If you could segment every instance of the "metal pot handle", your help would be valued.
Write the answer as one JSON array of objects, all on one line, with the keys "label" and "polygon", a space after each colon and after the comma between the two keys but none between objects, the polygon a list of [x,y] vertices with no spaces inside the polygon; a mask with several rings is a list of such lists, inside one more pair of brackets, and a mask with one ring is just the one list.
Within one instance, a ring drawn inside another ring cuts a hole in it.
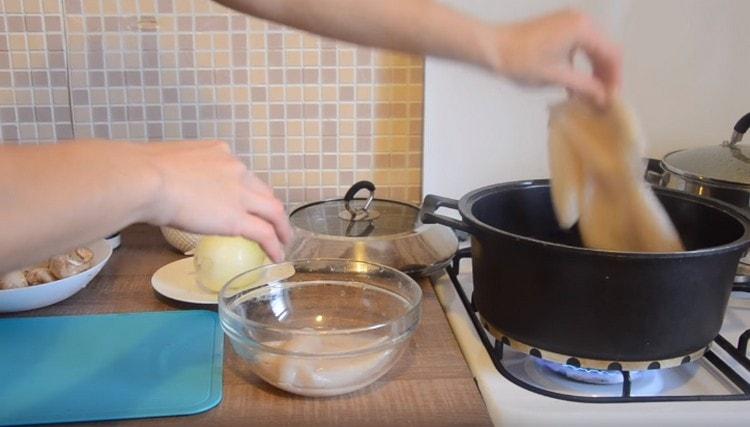
[{"label": "metal pot handle", "polygon": [[644,176],[645,181],[650,184],[656,186],[662,186],[664,177],[664,171],[661,165],[661,160],[652,158],[646,158],[646,167],[645,171]]},{"label": "metal pot handle", "polygon": [[738,121],[734,126],[732,135],[729,141],[725,141],[722,145],[729,146],[733,146],[742,140],[743,136],[750,128],[750,112],[741,117]]},{"label": "metal pot handle", "polygon": [[434,223],[444,225],[448,227],[470,233],[470,229],[469,225],[460,220],[447,217],[442,215],[436,214],[437,209],[444,207],[456,210],[458,210],[458,202],[457,200],[430,194],[425,197],[419,212],[419,217],[422,222],[426,224],[430,224]]}]

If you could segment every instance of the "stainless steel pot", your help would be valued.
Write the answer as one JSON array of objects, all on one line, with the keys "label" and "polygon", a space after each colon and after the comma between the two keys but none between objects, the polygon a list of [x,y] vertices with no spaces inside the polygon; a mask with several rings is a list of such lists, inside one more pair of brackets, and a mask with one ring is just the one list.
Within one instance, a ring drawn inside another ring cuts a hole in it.
[{"label": "stainless steel pot", "polygon": [[[647,180],[660,186],[683,191],[700,196],[714,198],[731,204],[740,208],[750,218],[750,145],[739,144],[750,125],[750,113],[747,113],[735,124],[731,138],[719,145],[675,151],[667,154],[657,165],[652,160],[646,173]],[[750,281],[750,256],[746,256],[741,260],[738,270],[737,281],[744,282]]]},{"label": "stainless steel pot", "polygon": [[[315,258],[341,258],[378,263],[392,267],[414,276],[427,276],[441,271],[451,260],[457,249],[458,241],[455,234],[450,228],[436,224],[423,224],[419,218],[419,208],[405,202],[375,198],[375,185],[368,181],[361,181],[354,184],[343,198],[316,202],[299,207],[290,214],[290,221],[295,230],[295,239],[287,252],[287,258],[292,260]],[[360,190],[370,191],[367,198],[354,198]]]},{"label": "stainless steel pot", "polygon": [[750,112],[739,120],[736,124],[731,138],[720,145],[675,151],[668,154],[660,161],[665,173],[661,176],[660,185],[707,197],[712,197],[735,205],[750,213],[750,146],[743,144],[739,144],[744,134],[750,127]]}]

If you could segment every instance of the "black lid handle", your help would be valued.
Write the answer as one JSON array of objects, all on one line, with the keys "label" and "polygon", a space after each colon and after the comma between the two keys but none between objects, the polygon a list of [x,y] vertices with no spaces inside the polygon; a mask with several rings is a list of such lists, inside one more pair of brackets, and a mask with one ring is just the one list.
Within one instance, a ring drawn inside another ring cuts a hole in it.
[{"label": "black lid handle", "polygon": [[369,190],[370,193],[374,193],[376,189],[375,185],[371,182],[366,180],[362,180],[355,183],[348,189],[344,196],[344,200],[348,202],[354,199],[354,197],[360,190],[365,189]]},{"label": "black lid handle", "polygon": [[741,118],[739,120],[735,125],[734,127],[734,131],[739,133],[742,134],[746,133],[749,128],[750,130],[750,113],[747,113]]},{"label": "black lid handle", "polygon": [[345,236],[350,237],[366,237],[370,235],[375,228],[372,221],[368,221],[367,226],[363,230],[358,233],[354,233],[354,225],[359,223],[354,221],[350,221],[347,227],[345,232]]},{"label": "black lid handle", "polygon": [[[374,199],[375,186],[371,181],[363,180],[353,184],[345,194],[344,198],[345,208],[351,215],[352,219],[356,218],[360,214],[368,210]],[[351,207],[350,204],[356,194],[363,189],[367,189],[370,194],[362,209],[356,210]]]},{"label": "black lid handle", "polygon": [[729,141],[724,144],[731,146],[741,141],[744,135],[750,128],[750,112],[741,117],[734,126],[732,136]]}]

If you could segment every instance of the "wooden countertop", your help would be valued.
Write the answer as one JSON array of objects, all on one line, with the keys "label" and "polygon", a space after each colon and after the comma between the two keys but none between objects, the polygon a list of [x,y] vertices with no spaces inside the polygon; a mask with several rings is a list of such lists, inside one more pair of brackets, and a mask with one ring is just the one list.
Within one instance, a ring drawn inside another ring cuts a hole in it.
[{"label": "wooden countertop", "polygon": [[[405,353],[392,370],[372,385],[351,394],[329,398],[305,398],[289,394],[268,385],[243,367],[243,363],[225,339],[224,379],[223,400],[218,406],[204,413],[190,416],[121,421],[117,425],[250,425],[254,426],[331,425],[360,426],[364,425],[399,426],[491,425],[486,408],[429,281],[421,282],[424,293],[421,324],[413,336]],[[159,267],[183,257],[165,242],[157,228],[136,224],[122,232],[123,243],[99,275],[82,291],[65,301],[43,309],[3,316],[36,316],[155,311],[207,308],[173,301],[158,295],[150,285],[151,276]]]}]

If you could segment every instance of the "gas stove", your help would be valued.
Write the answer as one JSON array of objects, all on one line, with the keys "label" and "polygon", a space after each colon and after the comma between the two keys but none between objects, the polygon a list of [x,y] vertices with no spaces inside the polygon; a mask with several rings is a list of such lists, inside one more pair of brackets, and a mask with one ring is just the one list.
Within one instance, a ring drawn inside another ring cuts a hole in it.
[{"label": "gas stove", "polygon": [[464,355],[473,373],[494,424],[515,426],[520,425],[629,425],[635,422],[650,425],[748,425],[750,421],[750,362],[747,345],[750,334],[750,293],[747,285],[739,285],[732,294],[720,334],[702,357],[676,367],[641,371],[599,371],[561,364],[538,358],[513,348],[506,342],[495,339],[474,309],[471,300],[473,285],[468,249],[462,249],[445,275],[435,282],[435,289]]}]

